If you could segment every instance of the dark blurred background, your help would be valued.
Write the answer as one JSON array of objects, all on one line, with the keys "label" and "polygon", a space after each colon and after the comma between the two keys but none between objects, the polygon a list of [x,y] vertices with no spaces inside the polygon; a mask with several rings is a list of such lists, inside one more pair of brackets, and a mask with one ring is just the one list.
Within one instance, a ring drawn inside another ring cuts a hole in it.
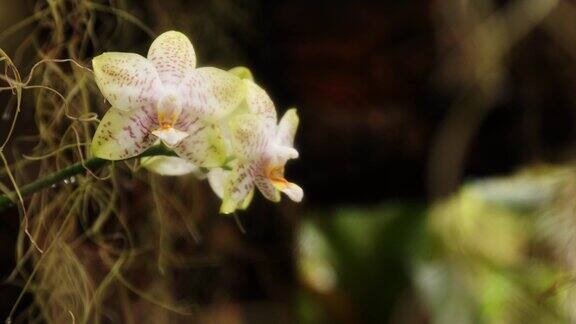
[{"label": "dark blurred background", "polygon": [[[300,206],[285,200],[277,207],[258,196],[250,209],[238,216],[246,232],[242,233],[232,218],[216,218],[216,202],[203,209],[213,220],[205,227],[206,249],[220,256],[218,265],[179,274],[179,284],[193,290],[180,295],[194,301],[216,323],[326,322],[359,323],[436,323],[414,286],[410,261],[426,225],[426,208],[435,201],[455,193],[466,180],[510,174],[520,168],[542,162],[565,162],[573,159],[575,142],[576,4],[568,0],[543,0],[343,1],[261,1],[253,0],[197,1],[156,0],[144,2],[130,1],[110,3],[138,18],[156,34],[173,28],[191,36],[200,64],[229,68],[239,65],[250,67],[256,79],[274,100],[280,113],[295,105],[302,119],[296,141],[301,157],[287,165],[287,177],[305,188],[305,200]],[[144,54],[152,38],[135,25],[120,19],[113,24],[104,10],[95,16],[94,32],[103,40],[99,48],[91,47],[85,57],[104,51],[129,51]],[[0,32],[6,31],[44,4],[30,1],[0,1]],[[18,225],[15,211],[1,213],[1,254],[11,256]],[[33,22],[11,33],[0,33],[0,47],[13,56],[28,32],[36,28]],[[301,237],[308,226],[323,233],[327,252],[302,251]],[[0,315],[9,312],[21,288],[8,284],[0,287]],[[335,268],[307,274],[305,268],[322,269],[327,265],[301,265],[318,259],[314,253],[329,253]],[[33,111],[24,109],[17,135],[34,134]],[[3,257],[0,275],[5,276],[14,268],[13,258]],[[32,64],[23,53],[19,68],[27,72]],[[9,119],[0,120],[0,135],[5,136]],[[75,6],[78,1],[63,1],[65,6]],[[65,58],[64,51],[53,56]],[[209,191],[203,183],[200,190]]]}]

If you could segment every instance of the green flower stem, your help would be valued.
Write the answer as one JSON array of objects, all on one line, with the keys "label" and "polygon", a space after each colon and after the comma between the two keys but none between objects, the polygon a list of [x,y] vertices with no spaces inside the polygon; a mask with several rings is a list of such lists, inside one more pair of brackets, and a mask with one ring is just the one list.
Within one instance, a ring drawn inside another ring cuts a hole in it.
[{"label": "green flower stem", "polygon": [[[73,176],[85,172],[87,168],[92,171],[96,171],[111,161],[98,158],[92,158],[84,161],[84,164],[80,163],[75,164],[49,174],[44,177],[18,188],[23,197],[49,187]],[[140,157],[164,155],[169,156],[175,156],[174,152],[162,145],[155,145],[138,156]],[[17,200],[17,193],[14,191],[6,195],[0,195],[0,212],[14,205]]]}]

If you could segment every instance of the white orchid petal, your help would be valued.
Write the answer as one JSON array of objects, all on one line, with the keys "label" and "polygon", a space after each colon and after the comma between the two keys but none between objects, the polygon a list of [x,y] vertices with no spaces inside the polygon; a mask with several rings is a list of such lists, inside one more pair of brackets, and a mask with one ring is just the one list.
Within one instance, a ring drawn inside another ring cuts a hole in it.
[{"label": "white orchid petal", "polygon": [[140,108],[145,105],[152,104],[162,90],[161,82],[155,69],[147,59],[137,54],[129,53],[107,52],[96,57],[92,60],[96,83],[104,96],[114,108],[122,110],[131,110]]},{"label": "white orchid petal", "polygon": [[190,114],[214,121],[218,120],[227,115],[239,106],[245,96],[246,86],[242,80],[236,76],[226,71],[211,67],[198,68],[188,75],[182,85],[181,90],[183,109],[188,110]]},{"label": "white orchid petal", "polygon": [[92,152],[95,157],[111,160],[119,160],[129,158],[137,155],[141,153],[153,144],[156,139],[149,131],[157,126],[155,116],[152,108],[149,106],[144,109],[138,109],[131,111],[125,111],[113,108],[109,109],[98,126],[92,142]]},{"label": "white orchid petal", "polygon": [[178,157],[170,156],[153,156],[149,157],[143,157],[141,160],[141,165],[146,169],[150,171],[161,175],[168,176],[178,176],[187,174],[192,173],[199,179],[205,178],[205,174],[195,165],[185,160]]},{"label": "white orchid petal", "polygon": [[216,125],[209,123],[201,122],[198,118],[196,121],[191,123],[185,131],[189,135],[172,148],[179,156],[200,167],[204,167],[209,168],[222,166],[225,162],[228,156],[228,151],[226,143],[221,131]]},{"label": "white orchid petal", "polygon": [[187,36],[177,31],[167,31],[156,38],[150,46],[147,57],[155,67],[164,86],[169,87],[177,88],[190,73],[194,70],[196,63],[196,55],[192,44]]},{"label": "white orchid petal", "polygon": [[293,147],[294,139],[297,129],[299,122],[299,118],[296,109],[292,107],[292,109],[287,110],[279,122],[276,136],[278,144],[290,147]]}]

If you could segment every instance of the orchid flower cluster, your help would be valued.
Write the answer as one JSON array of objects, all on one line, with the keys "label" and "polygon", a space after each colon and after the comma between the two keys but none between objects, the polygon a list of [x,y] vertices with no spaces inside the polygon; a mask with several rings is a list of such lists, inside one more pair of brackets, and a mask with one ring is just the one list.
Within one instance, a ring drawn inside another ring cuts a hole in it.
[{"label": "orchid flower cluster", "polygon": [[207,178],[214,192],[222,199],[221,212],[228,213],[247,208],[251,201],[256,187],[269,200],[279,202],[281,191],[294,201],[299,202],[303,197],[303,190],[297,185],[284,179],[284,168],[287,161],[298,157],[298,152],[294,147],[294,138],[299,120],[295,109],[289,109],[278,122],[275,106],[266,92],[254,82],[252,75],[248,69],[240,67],[227,71],[212,67],[196,67],[196,56],[192,43],[183,33],[169,30],[156,38],[150,47],[146,58],[134,53],[107,52],[94,58],[93,65],[96,83],[104,96],[112,106],[101,120],[93,139],[91,148],[94,156],[109,160],[119,160],[136,157],[150,147],[161,142],[173,151],[177,156],[157,156],[140,158],[142,165],[149,170],[164,175],[180,175],[193,173],[200,178]]}]

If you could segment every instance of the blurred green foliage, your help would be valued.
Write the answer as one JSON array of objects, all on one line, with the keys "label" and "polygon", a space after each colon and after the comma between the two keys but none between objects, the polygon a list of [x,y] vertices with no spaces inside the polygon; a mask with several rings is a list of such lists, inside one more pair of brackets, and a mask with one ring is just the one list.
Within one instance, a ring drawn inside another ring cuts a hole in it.
[{"label": "blurred green foliage", "polygon": [[[379,322],[384,318],[388,318],[395,308],[398,296],[404,293],[410,286],[410,261],[408,257],[419,249],[424,228],[423,207],[417,204],[388,204],[370,209],[361,209],[349,207],[339,209],[327,214],[317,212],[310,214],[302,224],[299,239],[300,254],[299,267],[306,291],[302,293],[305,301],[316,302],[323,300],[329,314],[320,322],[317,314],[311,314],[310,309],[319,309],[302,302],[301,307],[307,323],[329,322],[327,317],[366,322]],[[318,267],[329,267],[334,273],[333,285],[326,285],[326,271],[314,272],[314,264]],[[310,294],[324,297],[311,300]]]},{"label": "blurred green foliage", "polygon": [[560,167],[535,167],[509,177],[494,178],[470,182],[449,198],[431,206],[395,202],[368,209],[345,207],[329,212],[317,211],[308,215],[302,223],[299,234],[299,271],[304,289],[300,294],[299,311],[305,323],[329,322],[394,323],[569,323],[571,285],[570,268],[564,265],[561,254],[556,253],[555,233],[569,228],[547,229],[555,207],[562,202],[560,193],[567,188],[573,177],[571,170]]}]

